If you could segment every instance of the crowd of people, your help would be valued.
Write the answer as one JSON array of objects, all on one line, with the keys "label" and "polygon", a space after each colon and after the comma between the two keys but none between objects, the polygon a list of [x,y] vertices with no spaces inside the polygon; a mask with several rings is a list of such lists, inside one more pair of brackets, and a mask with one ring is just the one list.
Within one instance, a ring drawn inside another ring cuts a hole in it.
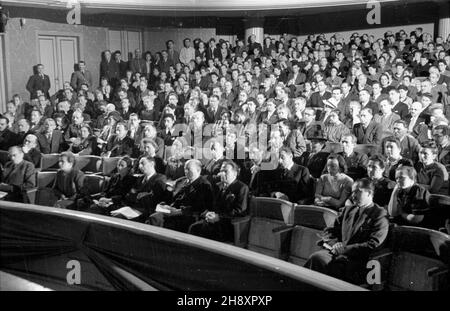
[{"label": "crowd of people", "polygon": [[[326,256],[314,254],[307,266],[319,270],[328,265],[334,254],[351,256],[374,249],[382,243],[387,234],[388,222],[437,229],[444,227],[445,220],[434,215],[428,200],[430,194],[449,194],[448,168],[450,164],[450,38],[433,37],[419,28],[409,34],[404,31],[385,33],[383,39],[355,32],[348,40],[337,34],[328,39],[323,35],[310,35],[304,41],[282,35],[278,41],[268,36],[260,43],[252,36],[235,44],[222,40],[185,39],[180,50],[172,40],[167,41],[167,49],[160,52],[136,50],[132,59],[124,62],[120,51],[104,51],[100,65],[100,82],[93,81],[88,65],[81,60],[70,81],[54,94],[49,94],[50,81],[41,63],[26,84],[30,101],[15,94],[0,117],[0,150],[9,152],[10,159],[3,161],[0,188],[6,201],[27,202],[26,191],[36,186],[36,172],[40,167],[42,154],[59,153],[59,168],[52,189],[58,200],[55,206],[108,215],[126,205],[141,212],[134,220],[222,241],[233,241],[232,219],[247,214],[250,196],[267,196],[330,208],[342,213],[336,224],[343,232],[349,217],[359,217],[367,211],[364,246],[352,249],[348,237],[341,237]],[[94,198],[84,184],[85,174],[74,167],[78,156],[97,155],[107,158],[120,157],[115,171],[101,194]],[[360,146],[374,146],[368,151]],[[360,208],[355,216],[355,206]]]}]

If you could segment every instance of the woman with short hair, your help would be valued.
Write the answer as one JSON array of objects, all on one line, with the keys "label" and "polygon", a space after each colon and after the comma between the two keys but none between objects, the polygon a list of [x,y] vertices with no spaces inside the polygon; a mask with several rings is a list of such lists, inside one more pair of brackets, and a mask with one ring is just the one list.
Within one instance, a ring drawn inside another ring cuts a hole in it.
[{"label": "woman with short hair", "polygon": [[326,166],[327,172],[320,177],[317,183],[315,194],[315,205],[327,207],[337,210],[344,206],[345,202],[350,197],[353,179],[346,175],[347,169],[345,160],[341,155],[333,154],[328,157]]}]

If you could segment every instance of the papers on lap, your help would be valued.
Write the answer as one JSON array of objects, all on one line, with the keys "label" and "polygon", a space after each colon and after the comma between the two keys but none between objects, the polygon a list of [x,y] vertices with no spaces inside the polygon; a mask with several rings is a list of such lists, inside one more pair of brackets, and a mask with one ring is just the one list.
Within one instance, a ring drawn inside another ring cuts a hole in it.
[{"label": "papers on lap", "polygon": [[166,214],[170,214],[171,212],[171,210],[167,207],[169,206],[165,205],[158,204],[155,210],[157,212],[165,213]]},{"label": "papers on lap", "polygon": [[119,216],[119,215],[123,216],[128,219],[133,219],[139,217],[142,213],[139,211],[132,208],[128,206],[126,206],[119,209],[112,211],[111,210],[111,215],[114,216]]}]

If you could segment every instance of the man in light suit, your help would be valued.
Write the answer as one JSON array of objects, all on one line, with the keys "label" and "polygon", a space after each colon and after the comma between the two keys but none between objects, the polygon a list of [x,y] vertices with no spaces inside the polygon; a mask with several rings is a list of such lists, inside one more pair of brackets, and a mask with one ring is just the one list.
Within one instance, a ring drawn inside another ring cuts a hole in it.
[{"label": "man in light suit", "polygon": [[49,90],[51,86],[49,76],[44,74],[44,65],[40,64],[39,63],[36,67],[37,69],[37,73],[31,76],[28,81],[26,87],[26,88],[30,93],[30,100],[37,99],[38,95],[36,91],[41,90],[46,97],[50,98]]},{"label": "man in light suit", "polygon": [[84,61],[80,61],[78,65],[79,69],[73,73],[72,73],[70,86],[71,85],[73,89],[77,91],[81,89],[81,85],[86,83],[90,91],[91,90],[92,90],[93,83],[92,82],[92,76],[89,70],[86,69],[86,65]]},{"label": "man in light suit", "polygon": [[366,272],[365,267],[368,259],[371,253],[383,244],[388,234],[389,224],[386,210],[373,202],[374,185],[367,177],[355,182],[352,188],[351,204],[347,205],[336,220],[333,226],[325,229],[324,234],[318,245],[324,247],[324,249],[313,253],[305,264],[307,268],[327,274],[353,283],[360,284],[365,281]]},{"label": "man in light suit", "polygon": [[371,108],[363,108],[360,113],[361,123],[355,124],[353,128],[353,132],[357,139],[357,144],[377,144],[377,145],[381,144],[382,138],[382,129],[381,125],[377,123],[373,120],[373,116]]}]

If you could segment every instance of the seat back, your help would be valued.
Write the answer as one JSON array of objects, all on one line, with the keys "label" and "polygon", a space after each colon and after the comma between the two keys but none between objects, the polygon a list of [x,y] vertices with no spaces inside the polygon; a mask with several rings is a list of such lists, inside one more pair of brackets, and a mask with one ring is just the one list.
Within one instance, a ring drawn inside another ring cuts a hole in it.
[{"label": "seat back", "polygon": [[102,192],[104,188],[105,179],[104,176],[96,175],[92,174],[90,175],[86,175],[84,181],[84,187],[87,189],[89,194],[94,194]]},{"label": "seat back", "polygon": [[291,239],[289,261],[295,264],[303,266],[311,254],[321,249],[316,243],[319,239],[318,234],[322,233],[322,230],[333,225],[338,215],[337,211],[322,207],[307,205],[295,205],[293,213],[293,223],[296,225],[293,230]]},{"label": "seat back", "polygon": [[395,253],[390,266],[390,270],[388,282],[391,290],[431,291],[446,288],[448,283],[448,277],[444,274],[435,279],[430,276],[434,271],[446,271],[449,267],[439,260],[408,252],[400,251],[402,252]]},{"label": "seat back", "polygon": [[37,187],[38,189],[51,188],[53,185],[56,175],[57,172],[55,171],[44,171],[46,172],[39,171],[41,172],[37,172]]},{"label": "seat back", "polygon": [[112,174],[112,173],[117,166],[118,161],[122,158],[120,157],[113,157],[111,158],[103,158],[102,161],[101,167],[102,175],[107,176],[111,176]]},{"label": "seat back", "polygon": [[[286,259],[290,242],[290,233],[288,225],[292,222],[292,217],[293,203],[281,199],[260,197],[253,197],[250,202],[250,213],[251,217],[248,241],[248,249],[274,257]],[[275,231],[281,228],[282,230],[278,232]]]},{"label": "seat back", "polygon": [[94,173],[101,172],[101,170],[102,158],[98,156],[88,155],[83,155],[85,156],[80,156],[76,157],[74,168],[87,173]]},{"label": "seat back", "polygon": [[328,208],[310,205],[295,205],[293,213],[293,224],[302,226],[318,230],[322,230],[333,225],[335,220],[338,216],[337,212],[333,210]]},{"label": "seat back", "polygon": [[392,228],[392,243],[391,248],[393,253],[393,257],[390,264],[388,281],[389,285],[392,289],[412,290],[436,290],[448,288],[448,282],[450,262],[450,236],[444,233],[430,229],[405,226],[400,226]]},{"label": "seat back", "polygon": [[275,198],[261,197],[253,197],[250,201],[250,215],[253,217],[263,218],[281,221],[286,224],[292,224],[292,215],[294,204],[291,202],[284,200]]},{"label": "seat back", "polygon": [[380,145],[370,144],[358,144],[354,147],[354,151],[360,153],[366,154],[370,157],[372,155],[381,153],[381,147]]},{"label": "seat back", "polygon": [[54,171],[59,169],[58,160],[59,162],[59,154],[42,154],[40,168],[41,166],[41,171]]}]

